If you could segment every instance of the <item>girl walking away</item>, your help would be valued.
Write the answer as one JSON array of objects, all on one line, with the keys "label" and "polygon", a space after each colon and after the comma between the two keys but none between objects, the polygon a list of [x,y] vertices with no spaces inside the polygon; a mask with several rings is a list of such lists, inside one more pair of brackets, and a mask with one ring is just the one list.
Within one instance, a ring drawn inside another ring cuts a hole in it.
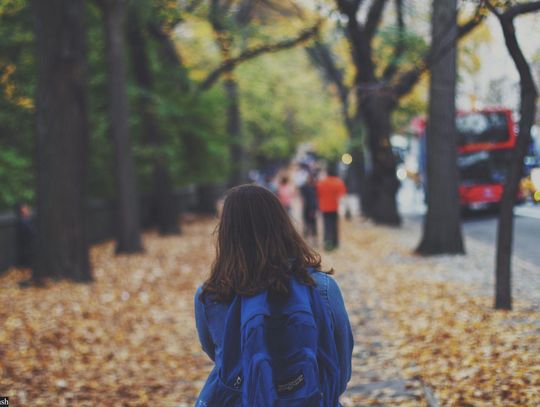
[{"label": "girl walking away", "polygon": [[203,349],[215,364],[197,400],[196,407],[288,407],[337,407],[351,375],[351,362],[353,339],[348,317],[340,290],[329,272],[322,271],[320,256],[303,241],[277,197],[265,188],[253,185],[243,185],[230,190],[226,196],[217,233],[216,256],[208,278],[195,294],[195,315],[199,338]]}]

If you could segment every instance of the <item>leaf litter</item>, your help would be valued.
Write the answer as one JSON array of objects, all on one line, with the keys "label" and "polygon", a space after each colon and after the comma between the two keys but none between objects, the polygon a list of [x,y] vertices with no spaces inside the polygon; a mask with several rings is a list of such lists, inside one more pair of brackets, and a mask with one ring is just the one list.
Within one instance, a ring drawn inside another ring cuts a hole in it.
[{"label": "leaf litter", "polygon": [[[198,219],[185,225],[182,236],[162,237],[152,232],[144,234],[145,253],[115,257],[113,242],[98,244],[91,251],[95,282],[85,285],[63,281],[49,284],[44,288],[19,289],[17,282],[28,277],[29,270],[13,269],[1,276],[2,304],[0,311],[0,394],[8,396],[14,405],[29,406],[51,405],[60,406],[188,406],[193,404],[212,365],[199,346],[193,315],[193,293],[207,275],[214,253],[212,233],[216,220]],[[513,312],[496,312],[491,309],[492,298],[478,296],[474,288],[435,278],[441,264],[414,256],[396,235],[404,231],[376,227],[367,222],[342,222],[342,246],[337,251],[322,254],[324,263],[336,270],[335,276],[342,288],[355,334],[356,344],[350,390],[343,398],[343,405],[427,406],[425,389],[430,388],[441,406],[535,406],[540,404],[540,316],[538,311],[518,302]],[[453,262],[444,262],[445,268]]]}]

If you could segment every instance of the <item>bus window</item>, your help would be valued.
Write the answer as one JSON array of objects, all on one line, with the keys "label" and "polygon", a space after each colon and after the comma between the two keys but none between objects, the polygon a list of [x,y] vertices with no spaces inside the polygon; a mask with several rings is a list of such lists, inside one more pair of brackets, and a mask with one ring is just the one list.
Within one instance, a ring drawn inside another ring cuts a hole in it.
[{"label": "bus window", "polygon": [[474,112],[456,116],[456,125],[458,133],[458,146],[464,146],[473,144],[488,143],[496,143],[508,141],[510,136],[507,115],[503,112],[482,112]]}]

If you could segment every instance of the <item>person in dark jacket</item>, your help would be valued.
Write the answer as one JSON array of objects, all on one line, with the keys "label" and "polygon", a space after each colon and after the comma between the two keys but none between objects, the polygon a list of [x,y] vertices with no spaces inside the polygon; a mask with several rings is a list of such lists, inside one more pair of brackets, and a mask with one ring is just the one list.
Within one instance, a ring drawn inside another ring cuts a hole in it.
[{"label": "person in dark jacket", "polygon": [[317,216],[318,204],[316,182],[313,175],[309,174],[306,181],[300,190],[303,201],[303,214],[304,236],[308,241],[312,240],[312,244],[316,243],[317,231]]},{"label": "person in dark jacket", "polygon": [[202,348],[214,363],[214,367],[207,379],[196,403],[197,407],[220,407],[211,401],[220,384],[219,373],[223,364],[225,325],[229,307],[237,295],[250,297],[265,291],[272,296],[288,296],[291,281],[293,277],[301,284],[314,287],[314,295],[320,295],[331,322],[330,328],[336,345],[339,376],[334,379],[338,382],[339,395],[343,393],[351,376],[351,363],[353,344],[352,332],[342,296],[336,281],[327,272],[321,271],[321,256],[307,245],[296,230],[287,213],[277,197],[265,188],[253,185],[244,185],[231,189],[226,196],[217,232],[217,246],[216,255],[209,276],[195,294],[195,314],[197,330]]}]

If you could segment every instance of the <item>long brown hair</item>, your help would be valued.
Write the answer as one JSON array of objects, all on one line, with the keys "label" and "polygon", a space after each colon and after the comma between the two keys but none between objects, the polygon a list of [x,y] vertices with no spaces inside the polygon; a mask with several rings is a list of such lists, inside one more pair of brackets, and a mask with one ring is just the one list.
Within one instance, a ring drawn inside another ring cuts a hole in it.
[{"label": "long brown hair", "polygon": [[315,284],[307,269],[310,267],[320,271],[321,265],[321,256],[306,244],[293,225],[286,211],[274,194],[265,188],[253,185],[242,185],[227,191],[220,220],[217,230],[216,256],[211,268],[211,274],[202,287],[202,298],[208,296],[217,302],[228,302],[237,294],[250,296],[266,290],[272,293],[284,295],[288,293],[289,280],[295,275],[300,282],[309,285]]}]

